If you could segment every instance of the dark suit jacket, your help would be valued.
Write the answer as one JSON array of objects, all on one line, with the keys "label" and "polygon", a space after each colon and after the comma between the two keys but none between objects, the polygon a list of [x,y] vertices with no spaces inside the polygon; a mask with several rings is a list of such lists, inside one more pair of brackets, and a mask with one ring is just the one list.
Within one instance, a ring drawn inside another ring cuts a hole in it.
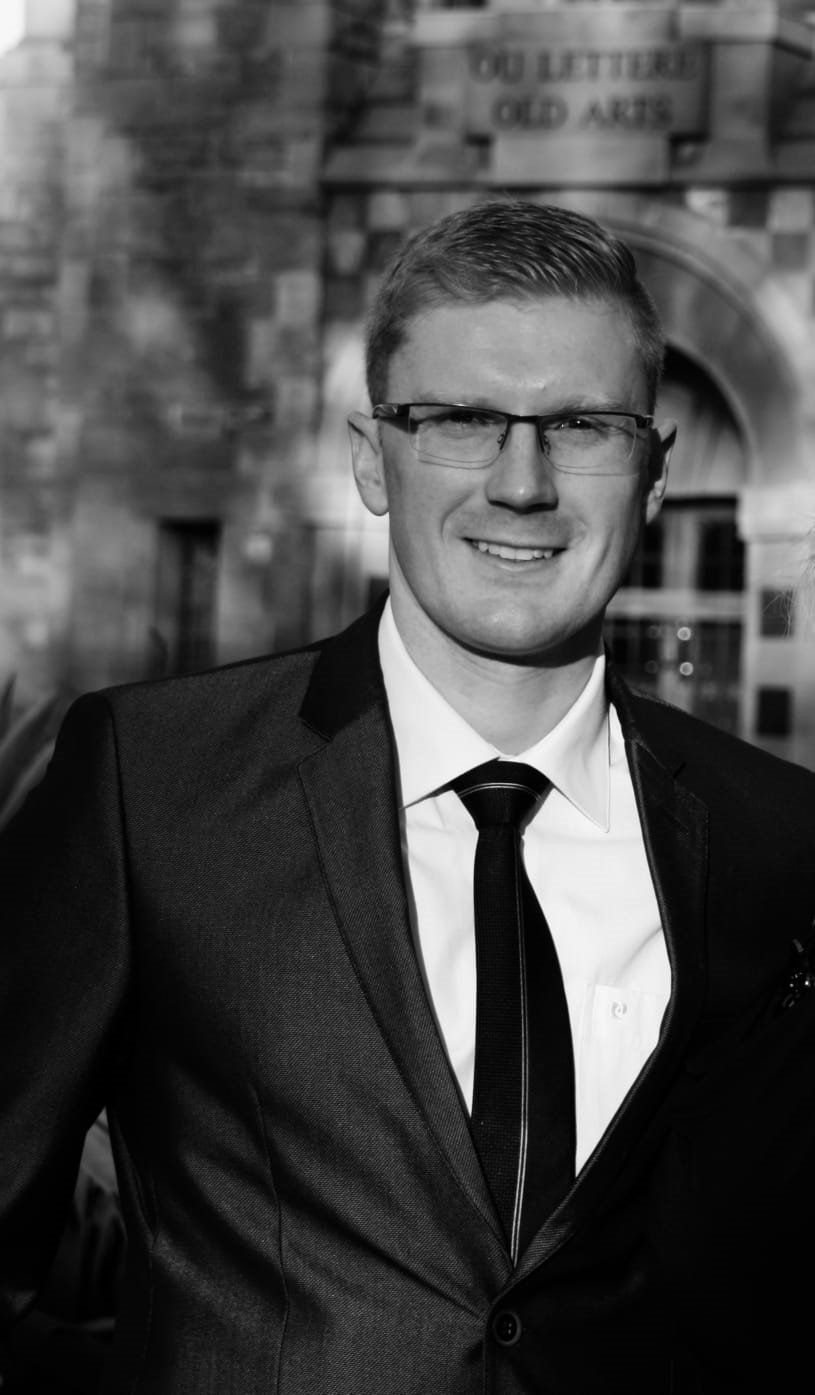
[{"label": "dark suit jacket", "polygon": [[[614,683],[674,975],[661,1041],[572,1190],[512,1271],[414,955],[401,857],[393,748],[376,650],[374,615],[323,646],[196,676],[84,696],[68,715],[48,777],[1,843],[0,1281],[7,1309],[20,1310],[40,1282],[69,1205],[85,1129],[107,1104],[128,1228],[128,1263],[110,1391],[157,1395],[586,1395],[607,1391],[638,1395],[785,1388],[783,1374],[812,1294],[815,996],[800,977],[794,1006],[782,1007],[792,939],[807,940],[815,907],[815,777]],[[748,1381],[765,1367],[780,1379],[754,1388]]]}]

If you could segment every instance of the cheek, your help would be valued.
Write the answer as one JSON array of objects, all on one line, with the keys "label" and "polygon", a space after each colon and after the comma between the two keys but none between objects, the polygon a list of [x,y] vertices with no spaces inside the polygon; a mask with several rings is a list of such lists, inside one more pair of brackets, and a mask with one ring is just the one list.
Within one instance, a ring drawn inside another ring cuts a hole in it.
[{"label": "cheek", "polygon": [[435,556],[439,548],[438,540],[439,525],[434,508],[421,492],[408,489],[391,496],[391,503],[389,523],[391,546],[405,575],[409,578],[412,586],[420,585],[436,571]]},{"label": "cheek", "polygon": [[450,488],[452,481],[434,475],[429,477],[415,468],[409,475],[406,471],[393,472],[388,478],[388,491],[391,535],[395,539],[400,539],[403,546],[421,552],[441,544],[450,519],[461,501],[458,493]]},{"label": "cheek", "polygon": [[636,543],[641,532],[643,500],[637,494],[625,500],[614,498],[608,500],[604,508],[600,509],[596,518],[596,534],[604,539],[605,550],[614,556],[628,553]]}]

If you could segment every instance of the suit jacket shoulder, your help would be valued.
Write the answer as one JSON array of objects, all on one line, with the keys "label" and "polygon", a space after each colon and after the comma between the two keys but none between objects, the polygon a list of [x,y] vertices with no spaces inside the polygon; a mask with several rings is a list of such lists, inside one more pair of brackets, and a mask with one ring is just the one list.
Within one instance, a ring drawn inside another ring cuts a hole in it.
[{"label": "suit jacket shoulder", "polygon": [[288,764],[306,754],[343,727],[378,706],[384,714],[386,703],[376,641],[382,602],[342,632],[286,652],[252,658],[191,675],[120,685],[80,698],[78,705],[103,703],[124,739],[129,732],[138,733],[139,746],[175,744],[188,760],[212,746],[233,743],[238,750],[253,730],[262,734],[267,762],[277,751]]},{"label": "suit jacket shoulder", "polygon": [[685,786],[703,797],[743,800],[761,816],[767,815],[769,799],[776,800],[797,818],[802,812],[810,824],[815,825],[815,773],[798,764],[778,757],[739,737],[725,731],[662,700],[628,686],[611,663],[609,667],[609,694],[619,714],[627,744],[641,746],[653,752]]}]

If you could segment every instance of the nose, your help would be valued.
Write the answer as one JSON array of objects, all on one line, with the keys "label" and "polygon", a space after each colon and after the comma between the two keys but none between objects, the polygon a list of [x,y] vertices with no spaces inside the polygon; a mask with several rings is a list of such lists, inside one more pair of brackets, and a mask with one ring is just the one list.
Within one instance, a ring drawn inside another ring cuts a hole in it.
[{"label": "nose", "polygon": [[555,473],[542,448],[535,422],[516,422],[510,424],[503,448],[496,461],[489,467],[486,488],[487,497],[492,503],[519,510],[557,507],[558,493]]}]

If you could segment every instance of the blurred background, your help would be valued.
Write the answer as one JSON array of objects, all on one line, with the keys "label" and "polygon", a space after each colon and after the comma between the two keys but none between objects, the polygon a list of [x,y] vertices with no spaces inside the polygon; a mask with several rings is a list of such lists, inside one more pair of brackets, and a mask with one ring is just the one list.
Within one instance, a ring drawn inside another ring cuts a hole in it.
[{"label": "blurred background", "polygon": [[594,214],[629,239],[664,318],[671,347],[660,412],[681,422],[669,500],[609,618],[608,640],[632,680],[764,746],[815,768],[815,638],[798,613],[794,595],[815,517],[815,20],[796,0],[660,2],[505,0],[465,5],[437,0],[2,0],[0,40],[0,620],[0,725],[55,711],[71,694],[104,684],[187,670],[309,641],[350,621],[384,585],[388,524],[364,514],[350,479],[345,414],[366,403],[361,357],[364,314],[383,264],[407,234],[443,213],[504,191]]}]

